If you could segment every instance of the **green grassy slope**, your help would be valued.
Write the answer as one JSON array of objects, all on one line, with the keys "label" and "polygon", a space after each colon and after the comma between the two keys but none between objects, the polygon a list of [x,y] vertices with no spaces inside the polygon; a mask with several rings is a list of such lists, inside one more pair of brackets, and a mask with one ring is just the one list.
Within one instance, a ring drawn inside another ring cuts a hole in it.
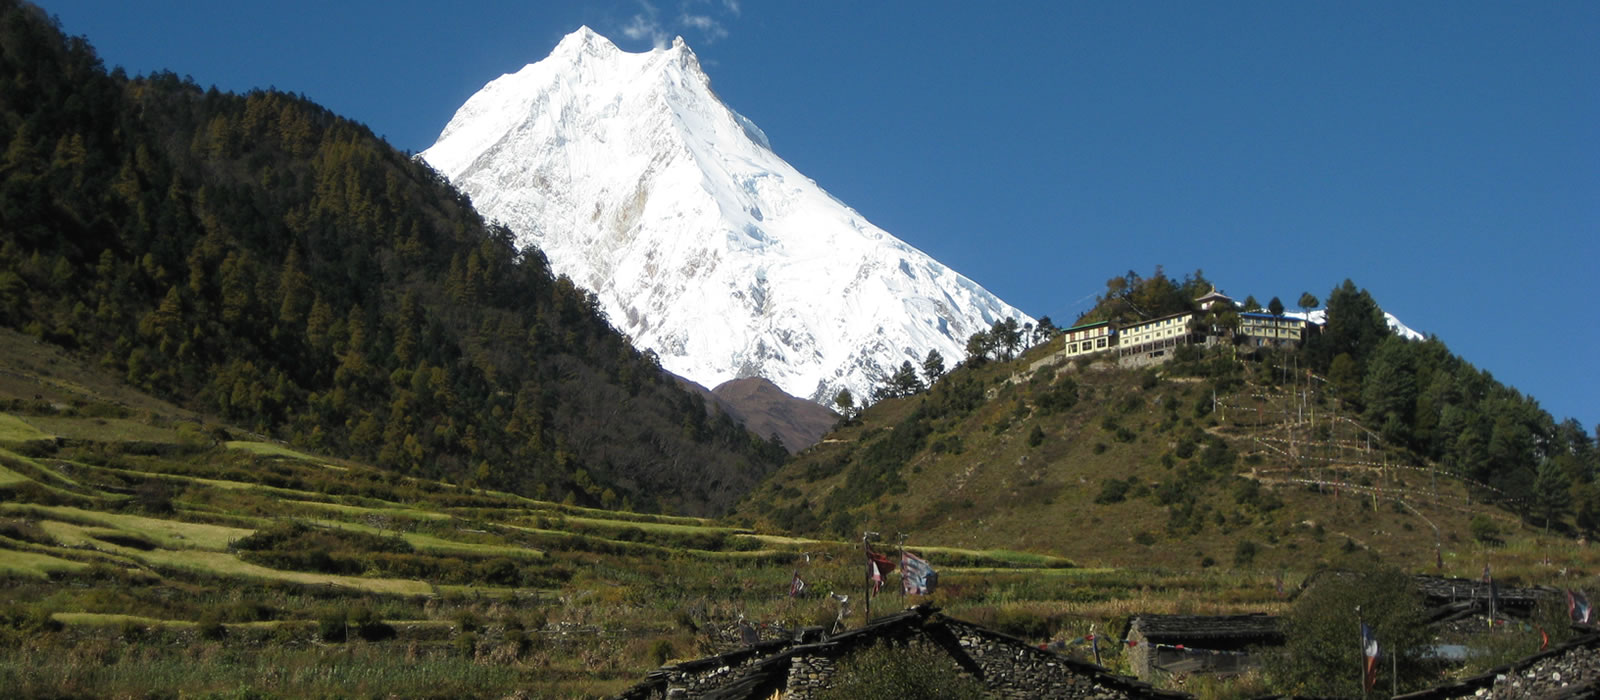
[{"label": "green grassy slope", "polygon": [[[1216,566],[1249,571],[1303,570],[1360,555],[1418,571],[1434,571],[1436,534],[1446,574],[1472,576],[1488,558],[1509,550],[1546,551],[1576,567],[1593,558],[1572,542],[1525,525],[1493,491],[1382,442],[1325,392],[1321,382],[1295,370],[1292,352],[1237,362],[1231,349],[1151,370],[1120,369],[1104,362],[1030,368],[1053,349],[1046,345],[1013,362],[959,368],[922,395],[878,403],[767,480],[737,511],[743,522],[836,537],[867,530],[912,533],[913,538],[978,548],[1008,548],[1058,555],[1081,563],[1186,569]],[[1490,547],[1472,537],[1474,518],[1501,531],[1505,546]]]},{"label": "green grassy slope", "polygon": [[[27,336],[0,330],[0,357],[14,358],[0,387],[0,648],[0,686],[24,695],[143,696],[152,693],[199,695],[247,689],[264,697],[344,696],[354,692],[404,695],[501,696],[520,689],[551,696],[601,696],[617,692],[665,659],[694,657],[739,643],[733,624],[740,616],[768,627],[832,623],[838,611],[826,593],[856,594],[862,584],[859,544],[828,539],[793,538],[706,519],[594,509],[400,475],[354,461],[288,448],[122,388],[118,378],[64,353],[21,361],[38,343]],[[947,585],[932,601],[994,623],[1022,625],[1021,608],[1069,598],[1078,602],[1046,611],[1040,632],[1086,624],[1086,615],[1117,609],[1138,593],[1088,595],[1087,588],[1118,573],[1072,569],[1066,560],[1004,551],[928,548]],[[1260,581],[1211,578],[1173,584],[1187,598],[1248,584],[1262,600]],[[810,593],[792,600],[785,594],[797,569],[811,585]],[[878,603],[879,613],[913,602],[894,596]],[[861,624],[859,601],[847,625]]]}]

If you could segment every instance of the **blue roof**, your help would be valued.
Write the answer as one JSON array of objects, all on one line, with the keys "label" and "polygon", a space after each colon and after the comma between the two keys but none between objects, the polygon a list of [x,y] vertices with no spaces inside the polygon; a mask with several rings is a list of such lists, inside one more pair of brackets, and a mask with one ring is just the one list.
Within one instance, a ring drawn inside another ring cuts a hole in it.
[{"label": "blue roof", "polygon": [[1066,329],[1062,332],[1069,332],[1077,330],[1092,328],[1092,327],[1109,324],[1109,320],[1102,321],[1078,325]]}]

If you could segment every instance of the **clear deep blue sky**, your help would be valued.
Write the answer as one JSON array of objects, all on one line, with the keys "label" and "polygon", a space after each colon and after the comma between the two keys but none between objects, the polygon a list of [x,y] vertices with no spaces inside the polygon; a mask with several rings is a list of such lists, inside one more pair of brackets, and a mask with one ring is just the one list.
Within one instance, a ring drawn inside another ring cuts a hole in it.
[{"label": "clear deep blue sky", "polygon": [[562,36],[584,23],[634,52],[680,34],[694,47],[722,99],[766,130],[777,153],[879,225],[1033,314],[1070,324],[1112,277],[1131,269],[1148,276],[1158,264],[1176,276],[1200,268],[1234,298],[1279,296],[1292,308],[1302,290],[1321,297],[1348,276],[1411,327],[1439,336],[1459,355],[1537,399],[1559,419],[1575,416],[1593,431],[1600,410],[1600,2],[1152,2],[907,3],[618,0],[450,3],[399,0],[245,3],[241,2],[43,0],[69,34],[87,36],[107,63],[137,74],[165,68],[231,92],[270,86],[304,94],[413,152],[428,147],[458,106],[489,80],[543,58]]}]

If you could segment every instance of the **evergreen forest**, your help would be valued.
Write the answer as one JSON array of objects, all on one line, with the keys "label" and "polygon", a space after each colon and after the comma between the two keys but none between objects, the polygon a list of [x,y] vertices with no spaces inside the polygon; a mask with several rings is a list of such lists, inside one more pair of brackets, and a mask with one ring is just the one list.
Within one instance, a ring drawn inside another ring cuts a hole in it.
[{"label": "evergreen forest", "polygon": [[392,148],[365,128],[296,95],[270,90],[228,95],[168,72],[135,78],[105,67],[84,38],[69,37],[37,7],[3,0],[0,14],[0,322],[51,344],[90,355],[129,384],[235,426],[310,449],[349,455],[404,474],[495,488],[583,505],[708,514],[721,512],[787,456],[781,446],[750,434],[725,414],[684,390],[607,322],[593,294],[552,273],[540,250],[516,245],[509,230],[484,223],[467,200],[424,163]]}]

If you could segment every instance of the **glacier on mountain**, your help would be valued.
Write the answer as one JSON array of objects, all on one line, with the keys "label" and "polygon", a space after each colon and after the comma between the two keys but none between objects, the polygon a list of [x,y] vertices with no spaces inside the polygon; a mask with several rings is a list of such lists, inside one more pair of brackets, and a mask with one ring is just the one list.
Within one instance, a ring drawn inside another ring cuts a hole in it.
[{"label": "glacier on mountain", "polygon": [[762,376],[791,394],[827,404],[841,387],[862,398],[906,360],[917,363],[935,349],[951,363],[964,357],[967,337],[1008,316],[1026,324],[1033,320],[973,282],[874,225],[778,157],[760,128],[719,101],[693,52],[678,38],[669,48],[629,54],[585,26],[564,38],[547,58],[490,82],[463,105],[421,157],[469,195],[483,216],[507,224],[520,242],[542,248],[555,270],[594,292],[614,326],[659,356],[663,368],[710,387],[735,378]]}]

